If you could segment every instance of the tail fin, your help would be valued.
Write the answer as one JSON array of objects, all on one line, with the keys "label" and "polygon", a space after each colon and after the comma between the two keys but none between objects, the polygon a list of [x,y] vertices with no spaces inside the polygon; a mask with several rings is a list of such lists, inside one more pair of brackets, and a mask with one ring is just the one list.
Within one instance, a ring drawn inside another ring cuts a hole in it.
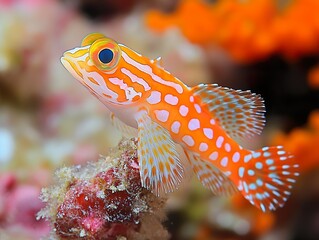
[{"label": "tail fin", "polygon": [[299,176],[298,169],[299,165],[295,163],[295,159],[289,153],[285,152],[281,146],[274,147],[265,147],[257,151],[253,151],[244,158],[245,167],[241,167],[238,169],[239,179],[237,185],[238,188],[246,199],[252,204],[263,211],[274,210],[278,207],[282,207],[291,193],[290,193],[292,186],[296,181],[297,176]]}]

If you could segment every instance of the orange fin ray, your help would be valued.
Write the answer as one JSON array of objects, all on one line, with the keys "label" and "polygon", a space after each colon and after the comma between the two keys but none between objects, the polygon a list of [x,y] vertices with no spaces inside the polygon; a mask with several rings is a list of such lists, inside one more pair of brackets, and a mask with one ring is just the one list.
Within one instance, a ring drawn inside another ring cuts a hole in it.
[{"label": "orange fin ray", "polygon": [[297,176],[299,176],[298,169],[299,165],[295,161],[295,159],[280,146],[276,147],[265,147],[260,150],[251,152],[251,153],[243,157],[244,166],[238,168],[238,182],[237,187],[248,201],[255,206],[265,212],[274,210],[278,207],[282,207],[289,197],[293,185],[296,181]]},{"label": "orange fin ray", "polygon": [[200,84],[200,85],[193,87],[192,90],[195,96],[199,96],[203,102],[203,104],[207,104],[209,109],[213,114],[213,116],[231,137],[236,138],[241,138],[252,137],[253,135],[261,133],[265,123],[265,119],[264,114],[265,110],[264,101],[260,96],[250,92],[249,90],[245,91],[231,89],[226,87],[221,87],[216,84]]},{"label": "orange fin ray", "polygon": [[222,172],[211,163],[207,161],[202,160],[196,155],[190,151],[184,150],[187,158],[192,166],[195,173],[203,185],[205,187],[209,189],[216,195],[229,196],[234,194],[238,191],[236,185]]},{"label": "orange fin ray", "polygon": [[176,146],[167,130],[151,120],[149,116],[145,113],[138,118],[138,154],[142,186],[150,190],[158,196],[162,194],[174,191],[181,182],[183,177],[183,168],[176,150]]}]

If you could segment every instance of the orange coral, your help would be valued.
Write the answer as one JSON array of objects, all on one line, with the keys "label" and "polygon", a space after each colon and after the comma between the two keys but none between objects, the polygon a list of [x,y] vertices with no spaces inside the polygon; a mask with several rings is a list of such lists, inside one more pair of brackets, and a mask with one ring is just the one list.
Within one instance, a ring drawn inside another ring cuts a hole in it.
[{"label": "orange coral", "polygon": [[319,167],[319,150],[318,146],[319,138],[319,109],[310,114],[308,122],[308,126],[304,128],[297,128],[291,131],[289,134],[279,133],[275,136],[273,140],[273,144],[283,145],[284,147],[294,155],[299,163],[301,172],[305,172],[309,170],[314,168]]},{"label": "orange coral", "polygon": [[242,195],[239,194],[235,195],[231,198],[233,208],[235,212],[242,213],[241,215],[245,215],[246,219],[250,221],[251,227],[251,231],[255,236],[259,236],[265,233],[270,230],[273,226],[275,222],[275,216],[273,212],[264,213],[254,208]]},{"label": "orange coral", "polygon": [[231,0],[218,1],[212,5],[199,0],[182,0],[175,12],[168,14],[164,14],[154,10],[147,13],[145,20],[147,25],[152,29],[158,32],[162,32],[166,29],[174,26],[180,29],[187,39],[194,43],[202,45],[216,44],[228,51],[233,58],[241,62],[248,62],[262,59],[272,54],[281,54],[289,58],[294,58],[304,54],[318,52],[318,47],[316,43],[319,37],[319,16],[317,13],[319,9],[319,1],[315,0],[297,0],[291,1],[282,9],[279,8],[277,0],[249,0],[245,1]]},{"label": "orange coral", "polygon": [[319,65],[317,65],[311,69],[310,70],[308,74],[308,82],[309,86],[312,86],[310,87],[318,89],[319,87]]}]

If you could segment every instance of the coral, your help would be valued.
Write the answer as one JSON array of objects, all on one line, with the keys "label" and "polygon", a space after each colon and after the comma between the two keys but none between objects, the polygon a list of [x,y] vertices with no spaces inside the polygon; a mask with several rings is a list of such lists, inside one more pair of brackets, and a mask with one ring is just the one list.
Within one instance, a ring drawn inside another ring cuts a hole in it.
[{"label": "coral", "polygon": [[305,174],[304,173],[314,169],[314,168],[318,168],[319,164],[319,150],[318,146],[319,138],[319,110],[316,110],[311,113],[309,117],[307,126],[303,128],[294,128],[291,132],[287,134],[280,132],[275,135],[272,140],[272,143],[282,145],[289,151],[293,154],[299,163],[301,173]]},{"label": "coral", "polygon": [[308,74],[308,82],[309,86],[313,88],[314,89],[318,89],[319,87],[319,64],[318,64],[311,69],[310,70]]},{"label": "coral", "polygon": [[150,28],[158,32],[162,32],[167,29],[173,27],[177,27],[183,34],[188,39],[192,42],[203,46],[212,45],[216,45],[226,50],[235,60],[245,63],[263,59],[273,54],[280,54],[290,59],[294,59],[301,56],[313,53],[318,53],[318,47],[316,43],[318,41],[319,25],[319,18],[317,12],[319,8],[319,2],[316,0],[306,0],[282,1],[286,4],[280,4],[275,0],[249,0],[245,1],[231,0],[221,0],[210,4],[206,3],[202,0],[182,0],[174,12],[165,14],[155,10],[151,10],[146,14],[145,21]]},{"label": "coral", "polygon": [[[49,230],[49,225],[44,221],[35,221],[36,214],[44,205],[38,198],[40,191],[39,187],[28,184],[20,184],[16,176],[11,173],[6,173],[1,175],[0,176],[0,239],[7,239],[1,236],[6,233],[8,239],[37,239],[43,235],[48,234]],[[25,237],[18,238],[21,234]]]},{"label": "coral", "polygon": [[168,232],[162,227],[161,222],[165,215],[162,209],[165,202],[164,198],[157,198],[150,192],[141,186],[139,171],[139,166],[137,160],[136,140],[122,140],[117,149],[112,150],[109,157],[103,157],[97,162],[91,163],[85,166],[64,167],[56,172],[56,183],[52,186],[42,190],[42,200],[47,203],[46,207],[38,213],[38,218],[46,218],[50,221],[54,230],[52,234],[56,239],[77,239],[82,237],[88,239],[116,239],[123,237],[130,239],[168,239]]}]

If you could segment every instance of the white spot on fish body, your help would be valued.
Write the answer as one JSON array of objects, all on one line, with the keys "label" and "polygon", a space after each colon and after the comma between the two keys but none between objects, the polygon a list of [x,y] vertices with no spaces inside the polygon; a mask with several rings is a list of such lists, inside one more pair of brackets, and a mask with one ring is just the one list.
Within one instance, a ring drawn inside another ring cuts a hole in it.
[{"label": "white spot on fish body", "polygon": [[198,104],[194,104],[195,109],[197,113],[201,113],[201,108]]},{"label": "white spot on fish body", "polygon": [[241,177],[242,178],[244,174],[245,168],[244,167],[240,167],[238,170],[239,177]]},{"label": "white spot on fish body", "polygon": [[192,96],[190,96],[190,102],[194,103],[192,102],[194,102],[194,97]]},{"label": "white spot on fish body", "polygon": [[197,119],[191,119],[188,124],[188,126],[189,130],[193,131],[199,129],[200,127],[200,121]]},{"label": "white spot on fish body", "polygon": [[183,105],[181,105],[179,109],[179,113],[184,117],[188,114],[189,108],[187,106]]},{"label": "white spot on fish body", "polygon": [[216,152],[212,152],[214,153],[210,154],[209,159],[214,160],[216,160],[218,157],[218,152],[214,151]]},{"label": "white spot on fish body", "polygon": [[274,160],[272,159],[267,159],[266,162],[267,165],[271,165],[274,164]]},{"label": "white spot on fish body", "polygon": [[256,184],[255,183],[251,183],[250,185],[249,183],[249,189],[254,190],[258,189],[257,188]]},{"label": "white spot on fish body", "polygon": [[235,161],[235,163],[239,161],[240,157],[240,153],[238,152],[236,152],[234,153],[232,159],[234,163]]},{"label": "white spot on fish body", "polygon": [[231,147],[229,143],[226,143],[224,147],[225,147],[225,151],[228,152],[232,151],[231,150]]},{"label": "white spot on fish body", "polygon": [[205,136],[209,139],[213,139],[213,130],[210,128],[204,128],[203,131]]},{"label": "white spot on fish body", "polygon": [[263,168],[263,164],[261,162],[257,162],[255,165],[256,168],[260,170]]},{"label": "white spot on fish body", "polygon": [[160,102],[161,102],[161,92],[157,91],[152,91],[150,95],[147,99],[147,102],[151,104],[156,104]]},{"label": "white spot on fish body", "polygon": [[252,154],[253,158],[258,158],[262,155],[261,154],[260,152],[255,152],[255,150]]},{"label": "white spot on fish body", "polygon": [[180,129],[181,123],[178,121],[174,121],[172,125],[171,126],[171,131],[174,133],[178,134]]},{"label": "white spot on fish body", "polygon": [[222,144],[224,140],[224,137],[223,136],[219,136],[217,139],[216,144],[217,148],[221,148]]},{"label": "white spot on fish body", "polygon": [[285,153],[285,151],[278,151],[277,154],[280,155],[284,155]]},{"label": "white spot on fish body", "polygon": [[203,142],[201,143],[200,144],[199,149],[202,153],[203,152],[208,150],[208,144]]},{"label": "white spot on fish body", "polygon": [[244,158],[244,162],[246,163],[250,161],[252,157],[252,155],[250,154],[246,155]]},{"label": "white spot on fish body", "polygon": [[157,119],[162,122],[166,122],[167,121],[169,116],[169,112],[166,110],[155,110],[155,114]]},{"label": "white spot on fish body", "polygon": [[171,105],[177,105],[179,100],[178,97],[175,96],[171,94],[167,94],[167,96],[166,94],[164,98],[165,102],[166,102]]},{"label": "white spot on fish body", "polygon": [[266,157],[270,157],[271,156],[270,152],[267,152],[267,151],[263,153],[263,156]]},{"label": "white spot on fish body", "polygon": [[189,146],[194,146],[195,143],[193,138],[191,136],[187,135],[186,135],[184,136],[183,136],[182,140]]},{"label": "white spot on fish body", "polygon": [[259,179],[258,178],[256,182],[258,186],[262,186],[263,185],[263,181]]},{"label": "white spot on fish body", "polygon": [[221,166],[226,167],[228,163],[228,157],[224,157],[221,161]]}]

